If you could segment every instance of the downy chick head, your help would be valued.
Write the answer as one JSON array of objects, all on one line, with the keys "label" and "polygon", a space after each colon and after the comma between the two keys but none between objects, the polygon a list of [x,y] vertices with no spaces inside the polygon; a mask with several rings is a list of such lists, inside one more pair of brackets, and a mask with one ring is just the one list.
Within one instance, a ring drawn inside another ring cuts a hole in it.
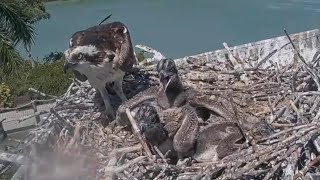
[{"label": "downy chick head", "polygon": [[141,133],[144,134],[147,140],[150,144],[154,146],[154,145],[158,146],[162,144],[168,137],[168,134],[163,125],[161,124],[160,119],[155,108],[151,105],[147,104],[141,104],[139,108],[137,114],[136,112],[135,118],[137,119],[139,128]]},{"label": "downy chick head", "polygon": [[159,61],[157,65],[157,70],[159,77],[160,81],[164,88],[165,93],[166,92],[171,89],[175,89],[179,86],[181,85],[177,69],[175,63],[172,59],[163,59]]}]

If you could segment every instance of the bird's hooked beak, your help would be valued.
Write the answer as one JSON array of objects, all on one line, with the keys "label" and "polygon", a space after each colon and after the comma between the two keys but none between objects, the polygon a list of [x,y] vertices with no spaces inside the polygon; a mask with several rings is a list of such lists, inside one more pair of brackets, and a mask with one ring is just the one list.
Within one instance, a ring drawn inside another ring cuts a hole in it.
[{"label": "bird's hooked beak", "polygon": [[161,71],[159,74],[160,81],[165,89],[164,88],[165,92],[172,79],[172,76],[165,72]]},{"label": "bird's hooked beak", "polygon": [[64,72],[66,75],[67,70],[70,69],[76,65],[77,65],[77,63],[66,61],[64,64]]},{"label": "bird's hooked beak", "polygon": [[63,58],[65,62],[64,64],[64,68],[63,68],[65,75],[67,71],[68,70],[72,68],[76,65],[78,64],[75,62],[70,61],[72,62],[68,61],[71,60],[70,55],[70,49],[67,49],[64,53],[64,54]]}]

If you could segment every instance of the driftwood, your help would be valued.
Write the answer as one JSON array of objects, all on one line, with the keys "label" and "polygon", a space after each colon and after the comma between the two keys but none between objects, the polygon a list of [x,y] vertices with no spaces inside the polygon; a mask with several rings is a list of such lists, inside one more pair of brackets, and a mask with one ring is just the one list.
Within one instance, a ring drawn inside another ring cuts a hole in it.
[{"label": "driftwood", "polygon": [[143,45],[136,45],[135,47],[139,48],[140,49],[145,52],[147,52],[154,55],[153,56],[152,58],[146,58],[141,62],[140,62],[138,67],[141,68],[142,68],[146,65],[151,64],[156,64],[158,60],[165,59],[165,56],[163,55],[159,52],[147,46]]},{"label": "driftwood", "polygon": [[[64,95],[57,97],[48,96],[55,99],[55,106],[51,108],[47,119],[42,119],[36,127],[18,148],[23,149],[26,162],[22,163],[22,168],[28,167],[26,172],[30,178],[36,179],[41,175],[40,164],[47,161],[48,155],[40,154],[44,152],[57,153],[59,157],[72,157],[69,163],[74,161],[79,166],[78,159],[85,159],[85,166],[78,167],[66,174],[75,179],[79,176],[84,177],[83,173],[90,179],[168,179],[172,178],[183,179],[235,179],[239,178],[264,179],[301,179],[320,173],[319,162],[320,141],[318,137],[320,130],[320,93],[318,89],[319,84],[318,71],[319,52],[315,54],[312,60],[303,59],[289,37],[289,42],[294,48],[299,59],[294,60],[285,67],[264,69],[260,66],[279,50],[275,50],[265,57],[262,57],[256,65],[249,68],[243,68],[242,64],[248,61],[232,56],[232,62],[218,63],[211,59],[203,60],[191,59],[187,60],[188,65],[178,65],[179,73],[183,82],[187,86],[195,88],[209,97],[221,94],[227,94],[233,99],[237,115],[244,120],[242,129],[250,139],[249,144],[238,151],[218,161],[202,163],[191,162],[191,165],[179,166],[174,164],[154,146],[155,151],[150,150],[146,141],[140,133],[128,109],[127,113],[133,128],[118,127],[105,118],[103,108],[95,90],[86,82],[80,82],[75,79]],[[138,45],[137,47],[154,54],[153,58],[147,60],[151,63],[138,65],[141,70],[130,75],[131,79],[124,82],[124,89],[129,98],[148,87],[158,85],[157,74],[154,67],[157,61],[165,57],[162,54],[146,46]],[[57,166],[65,166],[66,162],[51,162]],[[118,99],[112,97],[116,108],[119,104]],[[224,43],[225,48],[231,53],[228,45]],[[35,115],[43,113],[38,111]]]}]

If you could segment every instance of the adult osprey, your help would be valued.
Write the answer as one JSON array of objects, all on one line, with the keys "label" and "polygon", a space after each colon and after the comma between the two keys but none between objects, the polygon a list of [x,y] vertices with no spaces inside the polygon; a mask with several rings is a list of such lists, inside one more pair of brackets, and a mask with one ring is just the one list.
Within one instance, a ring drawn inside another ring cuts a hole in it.
[{"label": "adult osprey", "polygon": [[113,23],[103,24],[98,26],[94,26],[84,30],[74,33],[70,40],[69,48],[64,53],[65,59],[64,70],[73,69],[75,74],[83,80],[88,80],[91,85],[99,91],[104,102],[107,113],[110,118],[114,119],[115,113],[113,108],[110,103],[110,99],[107,91],[105,87],[106,83],[110,83],[114,82],[113,88],[122,101],[126,101],[127,99],[123,92],[122,86],[123,78],[126,72],[131,71],[132,69],[135,58],[128,28],[122,22],[111,22]]}]

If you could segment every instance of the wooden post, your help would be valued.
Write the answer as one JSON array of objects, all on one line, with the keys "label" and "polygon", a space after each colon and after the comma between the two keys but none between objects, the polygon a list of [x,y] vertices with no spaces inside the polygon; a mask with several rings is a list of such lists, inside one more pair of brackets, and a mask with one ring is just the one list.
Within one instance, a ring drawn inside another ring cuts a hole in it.
[{"label": "wooden post", "polygon": [[[35,114],[36,112],[37,114],[37,109],[36,102],[34,101],[32,101],[32,106]],[[37,124],[39,123],[41,119],[40,120],[40,115],[37,115],[35,116]]]},{"label": "wooden post", "polygon": [[1,140],[4,140],[7,136],[7,134],[3,127],[3,121],[7,120],[5,119],[7,118],[3,119],[0,121],[0,136]]}]

